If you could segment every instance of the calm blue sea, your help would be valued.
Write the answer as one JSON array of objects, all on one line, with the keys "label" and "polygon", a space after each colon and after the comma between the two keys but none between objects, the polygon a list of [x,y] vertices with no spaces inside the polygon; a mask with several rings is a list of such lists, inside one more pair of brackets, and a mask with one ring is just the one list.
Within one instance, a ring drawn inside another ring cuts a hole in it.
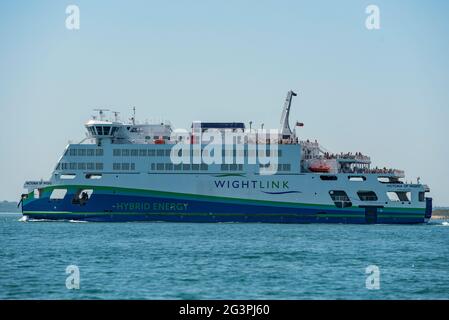
[{"label": "calm blue sea", "polygon": [[[404,226],[392,225],[340,225],[220,224],[137,223],[20,222],[18,214],[0,214],[0,299],[434,299],[449,299],[449,223],[440,221],[427,225]],[[380,290],[367,290],[365,268],[370,265],[378,265],[380,273]],[[80,273],[80,290],[66,289],[66,268],[69,264],[78,266]]]}]

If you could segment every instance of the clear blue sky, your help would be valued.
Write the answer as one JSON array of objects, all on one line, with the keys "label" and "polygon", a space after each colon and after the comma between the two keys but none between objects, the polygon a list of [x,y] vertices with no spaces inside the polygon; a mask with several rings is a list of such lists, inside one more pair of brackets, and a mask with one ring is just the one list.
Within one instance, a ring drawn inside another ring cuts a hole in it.
[{"label": "clear blue sky", "polygon": [[[362,152],[371,155],[375,165],[405,168],[409,180],[421,176],[423,182],[429,184],[437,205],[449,205],[449,1],[241,1],[90,1],[84,0],[50,1],[0,1],[0,107],[2,118],[0,146],[0,199],[18,200],[25,179],[48,178],[68,140],[77,141],[84,137],[83,123],[92,114],[91,109],[101,106],[119,110],[125,116],[130,115],[130,106],[136,106],[138,118],[169,118],[176,127],[188,127],[192,120],[253,120],[255,124],[273,128],[278,127],[282,103],[288,89],[296,89],[300,94],[293,103],[292,119],[304,122],[305,126],[299,133],[302,138],[318,139],[328,150]],[[81,30],[71,32],[65,28],[65,7],[77,3],[81,12]],[[365,28],[365,7],[370,4],[379,5],[381,17],[381,30],[370,31]]]}]

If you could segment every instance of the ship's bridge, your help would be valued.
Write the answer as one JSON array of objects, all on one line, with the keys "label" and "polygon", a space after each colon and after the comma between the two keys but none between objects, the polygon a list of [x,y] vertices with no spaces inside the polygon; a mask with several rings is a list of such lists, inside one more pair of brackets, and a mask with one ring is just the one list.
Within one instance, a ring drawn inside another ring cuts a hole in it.
[{"label": "ship's bridge", "polygon": [[88,132],[90,137],[95,138],[110,138],[114,136],[117,131],[121,128],[122,124],[118,122],[105,121],[101,120],[89,120],[86,124],[85,126]]}]

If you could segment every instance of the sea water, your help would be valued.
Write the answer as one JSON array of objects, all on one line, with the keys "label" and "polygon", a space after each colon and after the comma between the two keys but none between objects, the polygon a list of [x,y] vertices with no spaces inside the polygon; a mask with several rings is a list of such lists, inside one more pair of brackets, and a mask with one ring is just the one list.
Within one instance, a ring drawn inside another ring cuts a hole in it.
[{"label": "sea water", "polygon": [[[170,223],[88,223],[19,221],[21,216],[17,214],[0,214],[0,299],[449,299],[449,224],[443,221],[420,225],[270,224],[220,223],[216,224]],[[73,265],[79,272],[79,290],[67,284],[69,277],[73,277]]]}]

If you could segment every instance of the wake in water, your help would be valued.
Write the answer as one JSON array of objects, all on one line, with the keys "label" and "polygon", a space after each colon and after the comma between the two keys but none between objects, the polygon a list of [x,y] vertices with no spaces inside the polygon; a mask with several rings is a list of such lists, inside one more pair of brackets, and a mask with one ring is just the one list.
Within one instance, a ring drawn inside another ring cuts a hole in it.
[{"label": "wake in water", "polygon": [[61,222],[80,223],[86,223],[89,221],[77,220],[62,220],[44,219],[35,219],[29,218],[29,216],[24,215],[17,221],[22,222]]},{"label": "wake in water", "polygon": [[449,221],[445,220],[431,220],[427,223],[430,225],[443,226],[447,226],[445,227],[449,226]]},{"label": "wake in water", "polygon": [[17,221],[22,222],[27,222],[29,219],[29,217],[25,215],[23,216]]}]

